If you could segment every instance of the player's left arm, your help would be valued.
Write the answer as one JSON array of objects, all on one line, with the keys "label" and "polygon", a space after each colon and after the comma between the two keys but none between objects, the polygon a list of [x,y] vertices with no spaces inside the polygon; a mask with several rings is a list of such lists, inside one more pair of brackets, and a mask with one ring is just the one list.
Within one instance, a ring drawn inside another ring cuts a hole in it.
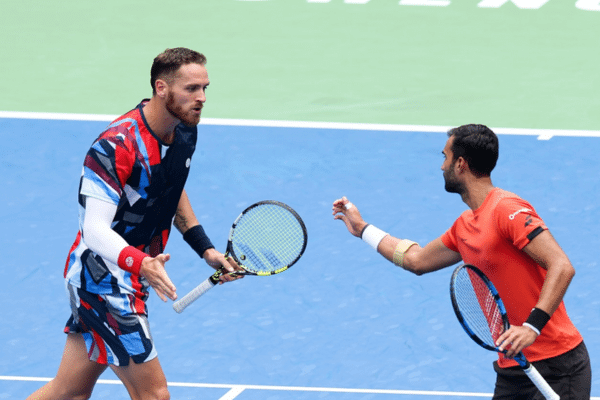
[{"label": "player's left arm", "polygon": [[180,198],[173,223],[180,233],[184,234],[191,228],[200,224],[193,210],[187,194],[185,190],[183,190]]},{"label": "player's left arm", "polygon": [[575,270],[565,253],[548,230],[543,230],[522,249],[529,256],[539,265],[547,271],[539,298],[526,323],[522,326],[513,326],[498,338],[499,349],[503,350],[511,344],[506,356],[511,357],[533,343],[545,324],[560,305],[571,281],[575,274]]},{"label": "player's left arm", "polygon": [[548,230],[545,230],[539,234],[524,247],[523,251],[531,257],[538,265],[547,270],[547,274],[537,303],[535,307],[545,312],[551,316],[561,303],[569,285],[575,274],[575,270],[567,256],[554,238]]},{"label": "player's left arm", "polygon": [[[232,258],[225,259],[224,255],[215,249],[198,220],[194,212],[188,196],[185,190],[183,190],[178,205],[173,223],[176,228],[182,233],[185,241],[212,267],[216,269],[223,267],[229,272],[233,272],[240,269]],[[220,279],[225,282],[241,278],[243,277],[239,275],[234,277],[228,274],[223,274]]]}]

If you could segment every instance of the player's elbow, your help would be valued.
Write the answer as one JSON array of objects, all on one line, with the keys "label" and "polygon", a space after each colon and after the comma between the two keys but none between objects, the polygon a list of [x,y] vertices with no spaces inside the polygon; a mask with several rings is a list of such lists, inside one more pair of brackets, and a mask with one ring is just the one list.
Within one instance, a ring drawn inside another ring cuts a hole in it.
[{"label": "player's elbow", "polygon": [[575,269],[568,259],[564,259],[556,260],[554,264],[547,269],[554,271],[555,276],[557,276],[560,281],[567,282],[571,282],[571,281],[575,275]]},{"label": "player's elbow", "polygon": [[418,256],[417,252],[412,252],[407,254],[406,254],[403,265],[402,267],[406,270],[418,276],[422,275],[428,272],[422,260]]},{"label": "player's elbow", "polygon": [[576,273],[575,269],[570,262],[569,264],[568,262],[568,273],[569,273],[571,278],[573,278],[574,277]]},{"label": "player's elbow", "polygon": [[459,261],[452,258],[433,257],[421,247],[413,246],[406,255],[404,261],[403,268],[412,273],[418,276],[433,272],[456,263]]},{"label": "player's elbow", "polygon": [[566,261],[562,269],[562,274],[570,281],[572,280],[575,275],[576,272],[575,269],[572,264],[568,261]]}]

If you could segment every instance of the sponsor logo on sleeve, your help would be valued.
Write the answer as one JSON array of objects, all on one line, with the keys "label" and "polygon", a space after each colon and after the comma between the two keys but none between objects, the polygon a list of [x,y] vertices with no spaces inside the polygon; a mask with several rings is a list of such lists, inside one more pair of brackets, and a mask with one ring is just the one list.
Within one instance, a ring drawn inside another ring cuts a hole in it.
[{"label": "sponsor logo on sleeve", "polygon": [[514,220],[516,216],[520,213],[527,212],[531,212],[533,211],[527,208],[523,208],[509,215],[509,219],[512,220]]}]

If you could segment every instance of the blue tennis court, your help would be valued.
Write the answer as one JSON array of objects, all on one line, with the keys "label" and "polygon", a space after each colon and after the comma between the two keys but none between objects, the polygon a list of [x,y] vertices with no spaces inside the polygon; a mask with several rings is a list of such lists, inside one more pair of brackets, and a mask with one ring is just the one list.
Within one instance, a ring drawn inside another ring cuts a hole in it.
[{"label": "blue tennis court", "polygon": [[[258,200],[273,199],[285,202],[297,210],[307,224],[309,241],[304,257],[288,272],[269,278],[252,277],[216,288],[179,315],[152,293],[149,304],[151,328],[174,399],[352,399],[422,398],[431,399],[490,397],[495,377],[491,364],[496,356],[476,346],[463,332],[451,308],[448,286],[452,268],[418,278],[393,266],[347,232],[341,222],[332,220],[330,203],[344,194],[358,206],[366,220],[395,235],[426,243],[443,233],[466,207],[457,195],[445,193],[440,169],[445,133],[336,129],[256,127],[200,124],[199,143],[186,189],[196,212],[215,245],[223,252],[230,224],[243,208]],[[64,345],[63,326],[70,312],[61,276],[66,256],[77,230],[77,191],[84,153],[107,122],[47,120],[0,118],[1,155],[0,168],[4,189],[0,204],[2,255],[0,303],[0,399],[22,399],[56,373]],[[531,201],[574,264],[577,274],[565,298],[569,315],[585,338],[595,371],[599,370],[600,341],[597,258],[600,241],[599,220],[600,140],[596,137],[553,137],[546,141],[530,135],[500,135],[500,161],[492,176],[494,183]],[[174,230],[167,249],[173,257],[166,267],[181,297],[211,272]],[[127,392],[110,371],[96,387],[93,398],[128,399]],[[600,378],[594,377],[592,394],[600,397]]]}]

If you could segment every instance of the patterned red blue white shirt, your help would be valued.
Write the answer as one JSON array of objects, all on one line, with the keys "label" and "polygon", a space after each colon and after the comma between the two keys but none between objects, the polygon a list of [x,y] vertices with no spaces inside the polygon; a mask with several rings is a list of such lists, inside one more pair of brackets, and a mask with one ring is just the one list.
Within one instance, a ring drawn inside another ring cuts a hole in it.
[{"label": "patterned red blue white shirt", "polygon": [[85,158],[79,189],[79,231],[67,258],[64,275],[68,283],[92,293],[103,294],[121,294],[123,301],[121,309],[136,313],[146,313],[145,302],[148,296],[148,283],[146,279],[126,271],[90,250],[86,245],[82,234],[85,217],[86,200],[88,196],[112,203],[118,207],[111,228],[124,238],[126,242],[153,257],[163,252],[168,239],[179,200],[188,176],[191,159],[195,150],[198,128],[179,124],[176,129],[173,143],[167,146],[150,129],[143,114],[144,100],[134,109],[117,119],[94,141]]}]

